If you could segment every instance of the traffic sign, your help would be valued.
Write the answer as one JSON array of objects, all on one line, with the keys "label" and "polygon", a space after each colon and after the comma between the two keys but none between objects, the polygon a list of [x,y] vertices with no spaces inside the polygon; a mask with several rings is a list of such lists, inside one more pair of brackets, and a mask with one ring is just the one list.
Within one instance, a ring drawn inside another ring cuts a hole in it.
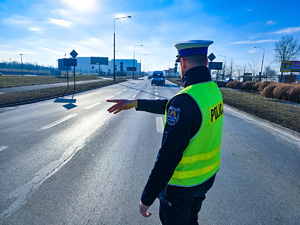
[{"label": "traffic sign", "polygon": [[212,62],[216,57],[212,52],[208,57],[208,59]]},{"label": "traffic sign", "polygon": [[74,50],[71,50],[73,51],[69,54],[74,58],[79,54]]}]

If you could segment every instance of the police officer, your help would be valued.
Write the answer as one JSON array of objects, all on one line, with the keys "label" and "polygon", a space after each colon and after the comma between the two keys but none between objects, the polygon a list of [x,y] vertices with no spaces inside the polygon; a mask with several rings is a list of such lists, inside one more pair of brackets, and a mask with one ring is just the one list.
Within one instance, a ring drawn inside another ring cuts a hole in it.
[{"label": "police officer", "polygon": [[176,62],[180,62],[181,67],[180,72],[181,77],[184,84],[184,89],[177,94],[170,100],[125,100],[123,99],[106,101],[117,103],[107,110],[111,113],[115,113],[132,108],[142,111],[163,114],[165,115],[164,130],[161,148],[158,153],[157,158],[141,197],[141,200],[139,204],[140,212],[144,217],[148,217],[152,214],[147,212],[148,209],[158,196],[160,200],[160,207],[159,214],[162,224],[167,225],[173,225],[198,224],[198,214],[200,210],[207,191],[212,187],[215,177],[220,165],[220,153],[223,119],[223,103],[222,96],[216,84],[212,80],[207,66],[207,55],[208,47],[213,41],[195,40],[182,42],[174,44],[178,51]]}]

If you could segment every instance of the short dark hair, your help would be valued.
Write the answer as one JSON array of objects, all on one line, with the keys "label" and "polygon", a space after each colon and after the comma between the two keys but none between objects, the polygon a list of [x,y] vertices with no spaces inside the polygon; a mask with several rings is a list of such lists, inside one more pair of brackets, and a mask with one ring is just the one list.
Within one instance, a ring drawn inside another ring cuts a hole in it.
[{"label": "short dark hair", "polygon": [[183,58],[189,63],[196,66],[199,65],[206,65],[207,63],[207,56],[206,54],[203,54],[199,55],[195,55],[185,56],[181,57]]}]

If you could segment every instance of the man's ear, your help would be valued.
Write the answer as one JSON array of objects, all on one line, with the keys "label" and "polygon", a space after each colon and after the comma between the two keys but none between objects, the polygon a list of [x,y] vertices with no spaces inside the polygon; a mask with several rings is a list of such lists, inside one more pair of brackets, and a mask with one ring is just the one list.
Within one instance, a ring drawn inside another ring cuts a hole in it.
[{"label": "man's ear", "polygon": [[180,58],[181,62],[181,67],[182,69],[186,69],[187,65],[187,63],[185,59],[184,58]]}]

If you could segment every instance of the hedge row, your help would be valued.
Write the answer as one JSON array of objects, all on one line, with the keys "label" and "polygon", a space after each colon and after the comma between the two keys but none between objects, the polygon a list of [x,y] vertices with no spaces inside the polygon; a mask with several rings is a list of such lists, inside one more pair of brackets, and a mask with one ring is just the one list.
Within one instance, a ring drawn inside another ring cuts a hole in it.
[{"label": "hedge row", "polygon": [[239,89],[253,91],[260,91],[261,93],[264,97],[273,98],[299,103],[300,103],[300,84],[285,84],[283,83],[266,81],[262,82],[251,82],[253,81],[242,82],[234,80],[235,81],[228,82],[226,86],[228,88]]}]

